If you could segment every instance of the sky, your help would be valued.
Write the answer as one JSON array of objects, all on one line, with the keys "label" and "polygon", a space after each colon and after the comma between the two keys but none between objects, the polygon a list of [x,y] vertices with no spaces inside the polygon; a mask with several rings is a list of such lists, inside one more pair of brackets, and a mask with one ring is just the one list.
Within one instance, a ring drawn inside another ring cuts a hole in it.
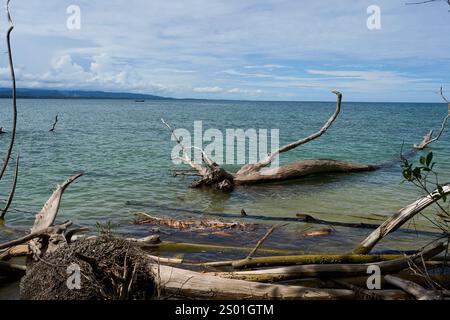
[{"label": "sky", "polygon": [[[442,102],[438,92],[441,85],[450,92],[450,7],[444,0],[422,5],[406,5],[404,0],[183,0],[99,0],[95,1],[69,0],[11,0],[11,11],[15,26],[12,37],[14,59],[19,87],[39,88],[96,90],[146,93],[178,98],[193,98],[259,100],[331,101],[336,98],[329,92],[336,89],[342,92],[346,101]],[[0,86],[10,86],[5,44],[3,40],[0,47]],[[373,18],[373,11],[367,11],[373,4],[380,9],[380,28],[368,29],[367,20]],[[80,28],[68,28],[67,21],[73,21],[73,11],[67,12],[68,7],[75,5],[80,9]],[[0,34],[5,34],[8,25],[4,13],[0,22]]]}]

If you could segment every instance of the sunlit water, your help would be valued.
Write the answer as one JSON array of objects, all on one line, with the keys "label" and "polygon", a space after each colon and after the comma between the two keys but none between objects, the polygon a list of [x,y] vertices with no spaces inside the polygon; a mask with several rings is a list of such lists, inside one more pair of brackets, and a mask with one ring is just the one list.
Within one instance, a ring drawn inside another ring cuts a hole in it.
[{"label": "sunlit water", "polygon": [[[12,208],[7,217],[7,225],[19,229],[29,228],[38,212],[57,183],[61,183],[70,175],[83,170],[86,174],[69,187],[64,196],[58,220],[72,219],[76,225],[90,226],[95,232],[95,224],[112,221],[117,232],[145,235],[150,231],[148,226],[134,226],[130,224],[135,212],[144,211],[157,215],[190,218],[192,214],[173,209],[197,210],[211,212],[239,213],[243,207],[249,215],[259,215],[293,217],[297,213],[307,213],[321,219],[342,221],[379,223],[389,215],[418,198],[417,190],[406,184],[401,184],[402,178],[398,162],[374,172],[345,175],[331,174],[324,177],[311,177],[288,183],[240,187],[230,194],[207,190],[189,189],[190,178],[173,177],[168,170],[187,167],[173,165],[170,156],[174,143],[170,138],[170,133],[159,120],[164,118],[175,127],[193,130],[194,120],[202,120],[204,129],[216,128],[225,133],[226,128],[280,129],[280,144],[287,143],[307,135],[320,128],[334,110],[334,102],[248,102],[214,101],[149,101],[138,103],[131,100],[19,100],[16,153],[20,149],[21,159],[19,180]],[[447,109],[446,104],[374,103],[344,103],[339,118],[324,136],[281,156],[282,164],[298,159],[329,158],[376,164],[397,160],[403,140],[407,150],[414,143],[418,143],[430,128],[439,128]],[[306,238],[300,236],[307,224],[292,223],[282,231],[276,232],[266,245],[304,252],[313,251],[341,252],[351,248],[370,231],[351,229],[338,227],[330,236]],[[264,231],[262,227],[257,233],[238,233],[232,237],[221,237],[208,234],[162,233],[163,239],[246,245],[251,247]],[[432,147],[442,181],[450,180],[450,138],[448,132]],[[402,249],[413,249],[432,238],[397,232],[384,241],[379,248]],[[10,101],[0,100],[0,122],[6,131],[10,129]],[[1,195],[6,198],[11,177],[12,165],[0,186]],[[15,236],[10,230],[0,229],[0,241]],[[55,133],[48,132],[57,113],[59,120]],[[9,133],[1,136],[2,151],[6,149]],[[430,225],[418,219],[418,225],[429,230]]]}]

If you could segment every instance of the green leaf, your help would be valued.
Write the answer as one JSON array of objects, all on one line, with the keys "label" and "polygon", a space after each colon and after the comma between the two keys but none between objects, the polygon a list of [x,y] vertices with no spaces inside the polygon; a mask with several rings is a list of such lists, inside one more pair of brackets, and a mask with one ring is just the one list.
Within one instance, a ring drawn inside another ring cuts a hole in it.
[{"label": "green leaf", "polygon": [[430,166],[431,163],[433,159],[433,152],[432,152],[428,153],[428,154],[426,158],[426,165],[429,166]]},{"label": "green leaf", "polygon": [[421,156],[420,159],[420,163],[423,165],[427,164],[426,163],[426,157],[425,156]]},{"label": "green leaf", "polygon": [[421,173],[421,169],[418,167],[417,167],[413,169],[413,174],[415,178],[420,179],[422,178]]}]

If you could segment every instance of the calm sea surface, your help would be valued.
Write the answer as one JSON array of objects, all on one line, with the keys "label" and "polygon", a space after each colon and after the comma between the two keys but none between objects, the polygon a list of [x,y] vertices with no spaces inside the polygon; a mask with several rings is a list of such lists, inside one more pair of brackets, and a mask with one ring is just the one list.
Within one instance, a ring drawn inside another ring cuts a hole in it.
[{"label": "calm sea surface", "polygon": [[[166,127],[161,124],[160,118],[164,118],[176,128],[182,127],[193,131],[194,120],[203,120],[203,129],[216,128],[224,132],[228,128],[280,129],[280,144],[294,141],[319,129],[334,110],[335,102],[242,102],[220,101],[149,101],[138,103],[131,100],[18,100],[18,125],[15,151],[20,150],[21,156],[20,172],[16,194],[11,211],[7,216],[7,226],[19,229],[27,229],[57,183],[61,183],[70,175],[83,170],[86,174],[69,187],[64,196],[58,220],[72,219],[76,224],[91,226],[95,232],[95,224],[111,221],[117,231],[140,235],[148,234],[149,227],[135,227],[130,224],[134,212],[145,211],[156,215],[188,218],[194,215],[179,210],[197,210],[211,212],[239,213],[242,207],[251,215],[294,217],[296,213],[308,213],[317,218],[339,221],[366,222],[378,223],[394,212],[417,198],[418,191],[402,182],[399,165],[395,162],[379,171],[347,175],[330,174],[324,177],[312,177],[290,183],[241,187],[229,194],[188,188],[190,179],[171,176],[170,169],[185,168],[173,165],[170,156],[174,144]],[[378,103],[343,103],[341,115],[325,135],[319,139],[281,156],[282,164],[298,159],[329,158],[376,164],[397,159],[403,140],[406,149],[414,143],[418,143],[430,128],[439,128],[448,108],[444,104]],[[272,237],[271,245],[306,251],[342,251],[352,247],[367,234],[368,230],[338,228],[329,237],[301,238],[301,232],[308,226],[302,223],[293,223]],[[440,141],[432,146],[442,182],[450,180],[450,133],[445,133]],[[418,238],[414,234],[395,233],[381,244],[379,248],[395,248],[412,249],[430,240],[427,236]],[[216,238],[210,235],[193,236],[197,241],[206,242],[251,245],[261,234],[227,238]],[[10,130],[10,101],[0,99],[0,122],[6,131]],[[5,200],[9,190],[12,166],[0,185],[0,193]],[[0,241],[14,237],[10,230],[0,228]],[[161,237],[170,240],[186,240],[186,235],[166,234]],[[55,133],[49,131],[56,113],[60,118]],[[5,151],[9,134],[1,136],[0,147]],[[420,217],[416,222],[423,229],[430,228]]]}]

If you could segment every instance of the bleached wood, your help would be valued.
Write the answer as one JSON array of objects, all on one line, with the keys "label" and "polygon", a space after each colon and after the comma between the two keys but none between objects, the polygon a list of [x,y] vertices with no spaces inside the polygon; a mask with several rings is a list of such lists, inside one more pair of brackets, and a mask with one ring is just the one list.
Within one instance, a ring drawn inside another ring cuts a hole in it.
[{"label": "bleached wood", "polygon": [[[431,194],[421,198],[404,208],[389,218],[375,230],[353,250],[353,254],[368,254],[378,242],[390,233],[396,230],[413,217],[423,210],[442,198],[442,195],[436,190]],[[450,186],[448,185],[443,186],[443,192],[445,195],[450,194]]]}]

